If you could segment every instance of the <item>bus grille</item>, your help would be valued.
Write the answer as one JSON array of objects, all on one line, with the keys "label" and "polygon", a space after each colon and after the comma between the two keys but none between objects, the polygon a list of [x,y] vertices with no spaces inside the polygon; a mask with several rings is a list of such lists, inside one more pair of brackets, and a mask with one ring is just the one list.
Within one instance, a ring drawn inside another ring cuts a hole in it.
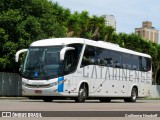
[{"label": "bus grille", "polygon": [[28,84],[24,86],[27,86],[25,87],[32,88],[46,88],[53,87],[49,85],[51,84],[43,85],[32,85]]}]

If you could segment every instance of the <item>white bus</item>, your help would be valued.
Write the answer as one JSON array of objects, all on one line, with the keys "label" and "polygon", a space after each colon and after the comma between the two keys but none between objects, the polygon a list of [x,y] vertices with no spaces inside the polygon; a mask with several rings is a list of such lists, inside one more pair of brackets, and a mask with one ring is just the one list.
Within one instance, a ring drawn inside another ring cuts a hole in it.
[{"label": "white bus", "polygon": [[27,52],[26,57],[24,63],[21,68],[22,82],[22,95],[30,97],[38,97],[42,99],[46,102],[50,102],[55,99],[59,99],[68,98],[73,99],[77,102],[85,102],[86,99],[98,99],[102,102],[109,102],[113,99],[124,99],[125,102],[136,102],[138,97],[145,97],[151,94],[152,75],[151,62],[151,56],[123,48],[115,44],[110,43],[101,41],[94,41],[82,38],[55,38],[49,39],[41,40],[34,42],[30,45],[29,49],[23,49],[17,52],[15,58],[17,63],[19,58],[19,54],[23,52]]}]

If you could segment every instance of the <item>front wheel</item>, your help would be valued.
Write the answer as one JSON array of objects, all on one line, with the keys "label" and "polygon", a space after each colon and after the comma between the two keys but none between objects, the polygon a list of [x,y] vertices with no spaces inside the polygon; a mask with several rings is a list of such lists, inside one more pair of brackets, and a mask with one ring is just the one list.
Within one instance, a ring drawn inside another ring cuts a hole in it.
[{"label": "front wheel", "polygon": [[134,87],[131,92],[131,97],[129,98],[125,98],[124,101],[127,102],[136,102],[136,101],[138,97],[138,92],[136,88]]},{"label": "front wheel", "polygon": [[81,86],[78,93],[78,96],[79,97],[75,98],[75,102],[77,102],[81,103],[85,102],[85,101],[87,97],[87,90],[85,85]]}]

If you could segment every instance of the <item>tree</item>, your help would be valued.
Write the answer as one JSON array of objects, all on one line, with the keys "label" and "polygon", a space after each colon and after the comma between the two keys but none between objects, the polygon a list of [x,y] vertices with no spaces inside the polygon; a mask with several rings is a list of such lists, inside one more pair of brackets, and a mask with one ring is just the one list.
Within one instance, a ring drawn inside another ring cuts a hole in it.
[{"label": "tree", "polygon": [[[14,60],[14,56],[17,50],[24,48],[28,48],[29,45],[34,41],[40,39],[55,37],[62,37],[66,36],[67,30],[67,28],[63,25],[61,25],[61,21],[65,22],[65,15],[70,13],[66,10],[65,9],[63,13],[63,8],[59,6],[57,9],[55,4],[51,2],[48,2],[48,0],[1,0],[0,3],[0,41],[1,39],[0,46],[1,50],[0,57],[0,71],[4,71],[13,72],[15,68]],[[55,10],[58,11],[58,15],[55,12]],[[62,17],[58,17],[59,14]]]}]

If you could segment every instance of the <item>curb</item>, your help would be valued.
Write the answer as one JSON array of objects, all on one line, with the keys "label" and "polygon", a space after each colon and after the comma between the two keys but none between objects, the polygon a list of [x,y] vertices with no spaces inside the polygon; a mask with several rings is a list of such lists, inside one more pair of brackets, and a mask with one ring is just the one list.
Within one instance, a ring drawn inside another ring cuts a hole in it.
[{"label": "curb", "polygon": [[26,97],[0,97],[0,101],[1,100],[7,99],[14,100],[27,99],[29,98]]}]

